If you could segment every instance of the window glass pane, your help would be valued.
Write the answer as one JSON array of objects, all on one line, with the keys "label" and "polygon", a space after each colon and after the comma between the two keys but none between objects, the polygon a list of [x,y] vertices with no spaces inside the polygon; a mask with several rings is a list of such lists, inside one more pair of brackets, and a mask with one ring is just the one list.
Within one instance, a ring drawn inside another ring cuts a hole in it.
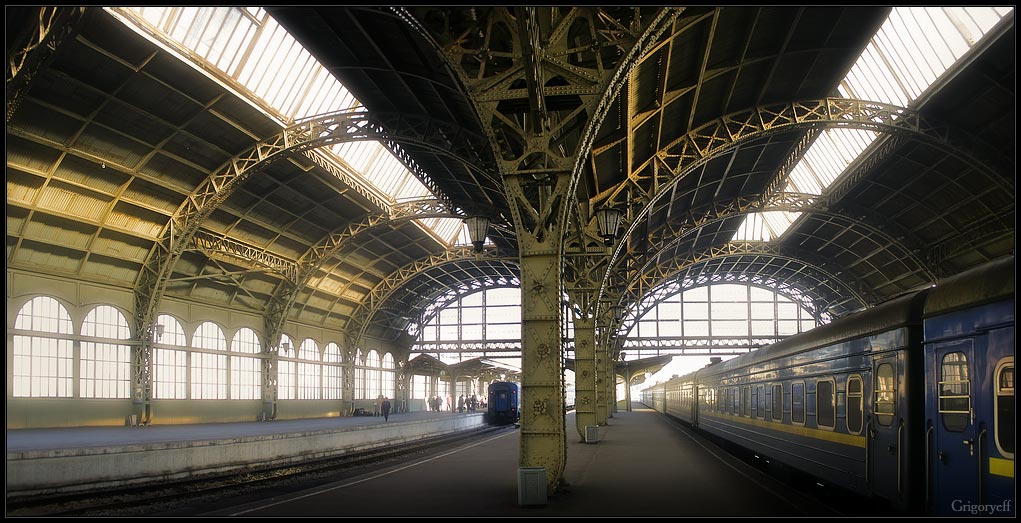
[{"label": "window glass pane", "polygon": [[816,393],[817,401],[817,424],[821,427],[835,427],[834,385],[832,381],[825,380],[821,380],[816,383],[817,389]]},{"label": "window glass pane", "polygon": [[875,391],[874,410],[876,414],[878,423],[885,426],[889,426],[892,422],[895,408],[894,369],[892,364],[888,363],[882,363],[877,368],[875,380]]},{"label": "window glass pane", "polygon": [[939,384],[939,409],[944,427],[949,431],[960,432],[965,430],[970,422],[971,399],[967,357],[963,352],[952,352],[944,355],[941,367],[941,380]]},{"label": "window glass pane", "polygon": [[803,423],[805,420],[805,408],[804,397],[805,387],[804,383],[792,383],[791,404],[791,416],[792,422],[799,423]]},{"label": "window glass pane", "polygon": [[771,396],[772,419],[776,421],[782,421],[783,417],[783,393],[782,384],[774,384]]},{"label": "window glass pane", "polygon": [[847,428],[849,433],[857,434],[861,432],[863,424],[863,399],[862,380],[856,376],[848,378],[847,386],[846,417]]},{"label": "window glass pane", "polygon": [[996,383],[996,442],[1001,452],[1013,455],[1015,445],[1015,420],[1014,371],[1013,360],[1006,365],[1001,366],[997,372]]}]

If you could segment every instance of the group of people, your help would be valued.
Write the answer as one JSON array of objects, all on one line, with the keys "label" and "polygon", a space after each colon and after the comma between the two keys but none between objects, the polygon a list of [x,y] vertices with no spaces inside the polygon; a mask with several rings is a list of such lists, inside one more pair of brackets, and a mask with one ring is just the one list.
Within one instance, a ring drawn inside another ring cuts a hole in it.
[{"label": "group of people", "polygon": [[375,405],[376,409],[375,415],[381,415],[384,417],[384,421],[387,422],[392,406],[390,400],[386,396],[380,395],[377,398]]},{"label": "group of people", "polygon": [[466,412],[472,413],[476,412],[479,407],[485,408],[485,404],[483,402],[481,405],[474,393],[470,398],[465,398],[465,395],[460,395],[458,401],[458,412]]}]

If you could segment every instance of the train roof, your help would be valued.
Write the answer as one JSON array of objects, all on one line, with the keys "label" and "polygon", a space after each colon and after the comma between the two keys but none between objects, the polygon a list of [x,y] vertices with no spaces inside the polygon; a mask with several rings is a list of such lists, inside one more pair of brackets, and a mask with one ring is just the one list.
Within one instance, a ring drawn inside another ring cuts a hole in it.
[{"label": "train roof", "polygon": [[886,302],[871,308],[817,327],[808,331],[794,335],[745,355],[702,369],[696,372],[710,372],[734,369],[772,359],[791,355],[818,347],[827,346],[846,341],[913,324],[921,325],[922,303],[929,289],[924,289],[915,293]]},{"label": "train roof", "polygon": [[937,284],[930,293],[925,305],[925,315],[928,316],[950,312],[966,306],[972,306],[1006,299],[1014,295],[1015,277],[1015,256],[1008,256],[953,276]]}]

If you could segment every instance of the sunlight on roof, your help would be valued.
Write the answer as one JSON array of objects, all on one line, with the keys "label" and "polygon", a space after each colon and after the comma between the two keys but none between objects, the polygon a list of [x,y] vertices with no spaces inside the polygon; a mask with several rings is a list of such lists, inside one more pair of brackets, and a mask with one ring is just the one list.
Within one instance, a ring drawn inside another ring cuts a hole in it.
[{"label": "sunlight on roof", "polygon": [[[284,126],[318,115],[359,108],[361,104],[346,88],[261,7],[118,7],[106,9],[141,29],[158,35],[179,47],[175,50],[187,58],[200,63],[200,70],[206,71],[211,65],[221,73],[219,79],[247,98],[259,101],[260,108]],[[392,204],[404,201],[436,197],[385,147],[375,140],[337,144],[314,151],[341,169],[353,171],[354,177],[367,183],[369,192]],[[415,220],[443,245],[450,245],[457,239],[459,219]]]},{"label": "sunlight on roof", "polygon": [[[1004,17],[1013,13],[1012,7],[896,7],[837,88],[841,97],[875,101],[906,107],[916,101],[979,40]],[[802,159],[791,172],[784,191],[821,195],[879,135],[870,131],[847,129],[826,129],[812,144]],[[748,215],[731,241],[769,241],[782,235],[802,213],[770,212]]]}]

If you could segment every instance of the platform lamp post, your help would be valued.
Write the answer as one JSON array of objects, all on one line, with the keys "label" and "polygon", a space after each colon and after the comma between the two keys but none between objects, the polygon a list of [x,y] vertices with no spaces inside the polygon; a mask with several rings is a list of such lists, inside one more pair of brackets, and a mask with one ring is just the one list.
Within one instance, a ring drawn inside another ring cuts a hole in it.
[{"label": "platform lamp post", "polygon": [[619,209],[611,207],[604,207],[597,210],[595,214],[600,236],[604,239],[605,244],[608,246],[612,245],[614,239],[617,237],[619,228],[623,217],[623,212]]},{"label": "platform lamp post", "polygon": [[478,254],[482,252],[490,221],[488,217],[477,215],[468,217],[463,220],[468,228],[469,237],[474,247],[474,252]]}]

